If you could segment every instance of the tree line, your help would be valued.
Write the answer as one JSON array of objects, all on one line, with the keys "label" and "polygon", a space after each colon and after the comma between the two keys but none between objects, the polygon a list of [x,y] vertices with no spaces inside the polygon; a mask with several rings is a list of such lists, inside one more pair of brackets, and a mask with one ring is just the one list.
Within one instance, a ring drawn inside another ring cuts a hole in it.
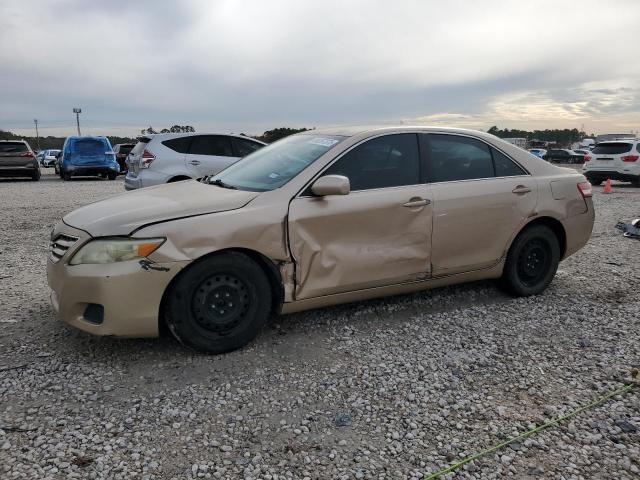
[{"label": "tree line", "polygon": [[487,132],[501,138],[525,138],[528,140],[538,140],[548,142],[554,142],[559,145],[569,145],[572,143],[577,142],[587,137],[596,138],[593,133],[588,136],[584,131],[580,131],[576,128],[570,129],[550,129],[529,131],[516,129],[500,129],[496,126],[492,126]]}]

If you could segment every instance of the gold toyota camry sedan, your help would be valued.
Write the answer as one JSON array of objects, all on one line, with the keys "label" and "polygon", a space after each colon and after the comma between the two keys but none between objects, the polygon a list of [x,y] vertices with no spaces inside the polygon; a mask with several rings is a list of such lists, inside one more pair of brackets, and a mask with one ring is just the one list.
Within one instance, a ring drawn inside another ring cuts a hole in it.
[{"label": "gold toyota camry sedan", "polygon": [[215,176],[142,189],[93,203],[69,213],[53,230],[47,271],[53,305],[62,321],[92,334],[134,337],[156,337],[163,322],[181,343],[197,350],[218,353],[240,348],[252,340],[272,313],[285,313],[483,279],[496,279],[515,296],[539,295],[552,281],[559,262],[576,252],[589,240],[594,220],[590,183],[574,170],[557,167],[493,136],[462,129],[402,126],[377,128],[371,127],[310,131],[285,138],[247,156]]}]

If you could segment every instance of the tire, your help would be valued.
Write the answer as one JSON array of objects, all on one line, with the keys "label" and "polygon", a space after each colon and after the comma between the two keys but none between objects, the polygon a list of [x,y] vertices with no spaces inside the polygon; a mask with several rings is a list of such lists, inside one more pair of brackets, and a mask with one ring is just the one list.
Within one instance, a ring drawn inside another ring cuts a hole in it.
[{"label": "tire", "polygon": [[557,270],[560,259],[560,247],[558,239],[554,232],[548,227],[544,225],[536,225],[525,228],[516,238],[509,249],[502,278],[502,284],[507,291],[515,296],[525,296],[536,295],[544,291],[551,282]]},{"label": "tire", "polygon": [[31,177],[32,181],[39,181],[41,177],[41,173],[38,169]]},{"label": "tire", "polygon": [[632,186],[636,187],[640,187],[640,176],[631,181],[632,185]]},{"label": "tire", "polygon": [[70,181],[71,179],[71,175],[70,173],[65,171],[61,171],[61,178],[65,181]]},{"label": "tire", "polygon": [[272,301],[270,284],[263,270],[247,256],[238,252],[214,255],[197,262],[182,272],[166,293],[163,312],[165,323],[176,339],[184,345],[198,351],[216,354],[228,352],[243,347],[257,336],[270,314]]},{"label": "tire", "polygon": [[100,173],[99,177],[103,179],[107,178],[107,173]]},{"label": "tire", "polygon": [[604,179],[589,178],[588,176],[587,179],[593,186],[598,186],[602,184],[603,180]]},{"label": "tire", "polygon": [[109,180],[115,180],[117,177],[117,173],[113,173],[109,172],[107,176]]}]

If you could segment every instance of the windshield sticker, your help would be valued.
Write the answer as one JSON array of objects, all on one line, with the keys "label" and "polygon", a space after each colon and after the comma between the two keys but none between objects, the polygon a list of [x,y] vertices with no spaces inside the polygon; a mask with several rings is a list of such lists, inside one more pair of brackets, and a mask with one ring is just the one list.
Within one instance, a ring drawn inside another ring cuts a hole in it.
[{"label": "windshield sticker", "polygon": [[338,140],[333,139],[329,138],[323,138],[319,137],[311,140],[307,143],[318,145],[326,147],[330,147],[338,143]]}]

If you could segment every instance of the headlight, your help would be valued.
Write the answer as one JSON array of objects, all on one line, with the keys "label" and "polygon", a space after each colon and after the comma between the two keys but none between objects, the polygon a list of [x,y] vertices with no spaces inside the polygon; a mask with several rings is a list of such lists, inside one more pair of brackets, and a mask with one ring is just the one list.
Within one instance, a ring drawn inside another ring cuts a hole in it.
[{"label": "headlight", "polygon": [[164,243],[165,238],[139,239],[114,238],[110,239],[99,239],[91,241],[84,245],[72,258],[70,262],[71,265],[88,264],[105,264],[130,260],[138,258],[143,258],[149,255]]}]

